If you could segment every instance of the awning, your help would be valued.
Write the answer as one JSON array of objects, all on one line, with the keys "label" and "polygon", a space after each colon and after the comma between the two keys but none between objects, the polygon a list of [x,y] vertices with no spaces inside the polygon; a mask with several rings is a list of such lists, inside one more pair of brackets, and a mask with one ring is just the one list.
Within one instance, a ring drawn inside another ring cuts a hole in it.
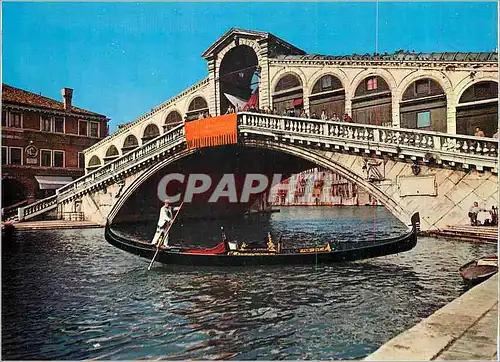
[{"label": "awning", "polygon": [[223,93],[226,97],[235,108],[238,109],[238,106],[241,110],[247,103],[247,101],[238,97],[232,95],[227,93]]},{"label": "awning", "polygon": [[303,98],[298,98],[300,99],[295,99],[293,102],[293,107],[295,107],[299,106],[303,104]]},{"label": "awning", "polygon": [[41,190],[48,189],[57,189],[73,181],[72,177],[64,176],[35,176],[35,178],[38,182]]}]

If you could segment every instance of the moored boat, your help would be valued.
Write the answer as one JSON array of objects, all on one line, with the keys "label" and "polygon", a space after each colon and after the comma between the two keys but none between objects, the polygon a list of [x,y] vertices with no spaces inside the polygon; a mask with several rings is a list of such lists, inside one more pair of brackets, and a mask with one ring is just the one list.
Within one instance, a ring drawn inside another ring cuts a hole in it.
[{"label": "moored boat", "polygon": [[481,283],[492,276],[498,272],[498,254],[491,254],[467,263],[461,267],[460,266],[459,272],[464,281],[467,285],[471,287]]},{"label": "moored boat", "polygon": [[198,249],[175,247],[163,247],[158,248],[153,244],[128,238],[115,232],[108,223],[105,229],[105,237],[108,242],[118,248],[128,252],[151,260],[154,256],[156,261],[166,264],[220,266],[268,265],[303,264],[330,263],[352,261],[399,253],[412,249],[417,244],[417,235],[420,225],[419,213],[415,213],[411,219],[412,224],[409,231],[403,235],[396,237],[371,241],[354,241],[333,246],[328,243],[324,246],[303,248],[285,249],[280,240],[276,246],[270,237],[267,247],[255,248],[244,244],[240,245],[230,242],[223,237],[221,242],[212,249]]}]

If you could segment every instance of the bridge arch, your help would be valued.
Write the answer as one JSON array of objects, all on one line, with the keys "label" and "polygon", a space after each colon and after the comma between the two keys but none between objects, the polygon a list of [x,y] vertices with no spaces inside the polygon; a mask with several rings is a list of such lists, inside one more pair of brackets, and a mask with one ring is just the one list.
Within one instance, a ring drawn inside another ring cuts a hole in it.
[{"label": "bridge arch", "polygon": [[323,109],[325,109],[328,119],[334,119],[336,115],[342,120],[345,110],[346,87],[347,81],[345,75],[341,72],[321,71],[310,79],[309,84],[312,85],[309,89],[307,93],[309,96],[309,110],[311,115],[314,113],[319,116],[321,115]]},{"label": "bridge arch", "polygon": [[[254,83],[259,82],[258,57],[256,51],[250,46],[245,44],[241,44],[232,48],[226,52],[221,61],[219,68],[220,109],[220,114],[225,114],[233,102],[239,99],[242,107],[247,103],[256,87]],[[233,104],[235,110],[239,104]],[[228,99],[232,97],[237,97],[234,99]]]},{"label": "bridge arch", "polygon": [[198,94],[194,94],[190,99],[188,103],[187,102],[188,106],[186,113],[187,120],[189,121],[198,119],[199,115],[199,113],[208,114],[209,110],[208,104],[206,100],[203,95]]},{"label": "bridge arch", "polygon": [[[408,225],[410,217],[403,207],[401,206],[387,194],[375,185],[367,181],[364,176],[357,173],[323,154],[314,152],[309,149],[280,143],[278,141],[260,140],[245,140],[243,143],[245,147],[260,148],[286,153],[314,163],[319,166],[324,167],[341,175],[349,181],[353,182],[364,189],[368,193],[384,203],[384,206],[400,220]],[[140,186],[161,169],[167,166],[199,151],[194,149],[191,150],[183,149],[174,153],[158,162],[153,164],[136,178],[124,189],[122,194],[111,209],[108,215],[108,219],[112,222],[126,202]]]},{"label": "bridge arch", "polygon": [[[446,84],[436,77],[422,74],[420,76],[416,75],[407,77],[400,85],[398,93],[400,94],[399,104],[400,110],[400,124],[402,128],[427,130],[447,133],[447,106],[448,94],[451,93],[451,83]],[[445,89],[443,85],[448,88]]]},{"label": "bridge arch", "polygon": [[281,116],[283,114],[299,116],[304,108],[303,100],[304,98],[304,90],[307,84],[306,78],[301,76],[300,74],[293,71],[288,71],[276,75],[271,87],[272,95],[272,105]]},{"label": "bridge arch", "polygon": [[146,125],[145,125],[143,129],[142,136],[142,144],[144,144],[160,135],[160,131],[158,127],[155,123],[150,123]]}]

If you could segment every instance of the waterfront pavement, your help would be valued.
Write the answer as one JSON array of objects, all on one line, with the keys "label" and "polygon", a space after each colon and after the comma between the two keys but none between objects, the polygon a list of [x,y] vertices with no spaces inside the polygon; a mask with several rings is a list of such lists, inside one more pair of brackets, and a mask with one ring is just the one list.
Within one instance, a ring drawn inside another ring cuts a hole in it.
[{"label": "waterfront pavement", "polygon": [[498,273],[486,281],[468,291],[410,329],[400,334],[386,343],[364,360],[497,360],[498,293]]},{"label": "waterfront pavement", "polygon": [[497,243],[498,237],[498,226],[482,226],[460,225],[451,225],[446,228],[424,232],[421,234],[440,237],[438,236],[450,237],[456,239],[463,239],[469,241],[479,242],[484,243]]},{"label": "waterfront pavement", "polygon": [[68,229],[96,228],[103,227],[93,222],[87,221],[80,221],[58,220],[46,220],[44,221],[26,221],[14,223],[15,230],[24,230],[22,231],[31,230],[45,230]]}]

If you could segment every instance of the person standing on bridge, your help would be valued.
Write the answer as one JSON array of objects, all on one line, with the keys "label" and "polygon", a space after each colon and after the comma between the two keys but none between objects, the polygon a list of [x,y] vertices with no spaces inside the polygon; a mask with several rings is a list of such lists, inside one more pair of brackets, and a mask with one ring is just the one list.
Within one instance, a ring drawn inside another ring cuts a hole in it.
[{"label": "person standing on bridge", "polygon": [[[157,244],[158,241],[162,233],[169,225],[173,218],[173,210],[170,206],[168,200],[165,200],[164,204],[160,210],[160,214],[157,226],[157,229],[152,241],[151,244]],[[163,245],[168,246],[168,234],[164,235]]]}]

